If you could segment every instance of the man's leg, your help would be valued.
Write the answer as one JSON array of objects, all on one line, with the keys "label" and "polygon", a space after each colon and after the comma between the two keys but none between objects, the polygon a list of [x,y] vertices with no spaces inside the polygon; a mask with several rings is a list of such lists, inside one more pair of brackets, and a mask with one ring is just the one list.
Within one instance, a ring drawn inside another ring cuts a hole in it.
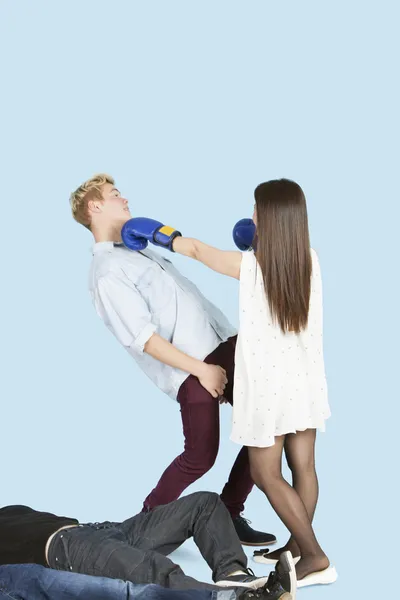
[{"label": "man's leg", "polygon": [[[178,398],[180,405],[185,443],[184,452],[179,456],[167,467],[157,485],[149,495],[144,502],[144,510],[150,510],[157,506],[166,504],[178,498],[187,487],[207,472],[213,465],[218,454],[219,442],[219,403],[201,385],[197,378],[193,376],[189,376],[182,385],[179,391]],[[244,503],[253,486],[248,461],[247,449],[245,447],[239,454],[223,492],[222,498],[233,517],[238,516],[243,509]],[[225,392],[226,399],[232,404],[233,390],[234,360],[236,336],[218,346],[204,361],[209,364],[218,364],[226,370],[228,382]]]},{"label": "man's leg", "polygon": [[214,464],[218,453],[219,443],[219,403],[201,385],[197,378],[190,375],[181,386],[178,396],[180,407],[184,437],[184,452],[180,455],[167,467],[156,486],[144,502],[144,510],[150,510],[160,505],[165,505],[178,498],[187,487],[205,474]]},{"label": "man's leg", "polygon": [[0,567],[0,598],[7,600],[17,598],[23,600],[125,600],[128,598],[134,600],[235,600],[236,594],[232,591],[186,590],[170,590],[154,584],[139,585],[116,579],[53,570],[38,565],[24,564],[22,565],[8,565]]},{"label": "man's leg", "polygon": [[225,485],[221,494],[221,498],[233,518],[238,517],[244,510],[244,504],[254,485],[252,480],[249,481],[250,471],[247,447],[243,447],[239,452],[231,471],[227,482]]},{"label": "man's leg", "polygon": [[115,527],[110,524],[96,524],[63,530],[54,537],[49,547],[49,566],[54,569],[130,581],[137,584],[146,584],[153,583],[168,588],[186,590],[196,589],[211,590],[219,590],[215,585],[200,582],[186,575],[181,568],[161,553],[151,550],[144,550],[131,546],[122,525]]},{"label": "man's leg", "polygon": [[[219,442],[219,402],[204,389],[196,377],[189,376],[181,387],[178,396],[180,404],[185,441],[185,450],[165,471],[156,487],[146,499],[144,503],[144,510],[148,511],[160,505],[165,505],[178,498],[185,489],[204,474],[213,466],[218,452]],[[244,519],[239,516],[244,507],[244,503],[254,485],[250,473],[247,448],[242,448],[232,469],[228,482],[225,486],[221,498],[230,512],[242,543],[254,545],[267,545],[276,541],[276,537],[270,534],[253,530]],[[228,381],[224,395],[232,405],[233,399],[234,364],[236,336],[221,344],[204,361],[210,364],[218,364],[226,370]]]},{"label": "man's leg", "polygon": [[[230,473],[229,478],[222,491],[221,498],[234,520],[244,509],[244,504],[254,485],[251,475],[250,470],[247,447],[243,447],[239,452],[234,464]],[[218,364],[224,368],[227,374],[228,382],[225,389],[224,396],[232,406],[233,404],[234,366],[235,362],[235,352],[237,337],[236,335],[218,348]]]},{"label": "man's leg", "polygon": [[247,571],[247,560],[236,533],[229,513],[217,494],[209,492],[197,492],[164,506],[159,506],[147,514],[143,513],[137,517],[128,520],[121,524],[121,530],[126,534],[128,541],[131,545],[144,551],[152,550],[165,555],[172,552],[192,536],[203,557],[211,568],[214,581],[219,581],[238,571]]}]

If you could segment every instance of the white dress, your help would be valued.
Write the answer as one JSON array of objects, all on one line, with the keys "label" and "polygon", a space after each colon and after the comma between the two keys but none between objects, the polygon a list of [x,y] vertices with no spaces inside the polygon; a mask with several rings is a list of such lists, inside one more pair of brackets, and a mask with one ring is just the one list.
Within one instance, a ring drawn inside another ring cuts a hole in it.
[{"label": "white dress", "polygon": [[289,332],[284,334],[277,323],[273,323],[266,295],[261,271],[253,251],[243,253],[240,276],[240,321],[238,338],[236,347],[231,440],[242,445],[260,447],[274,446],[276,436],[313,428],[325,431],[325,421],[330,415],[324,366],[322,333],[323,323],[321,274],[317,254],[311,249],[312,264],[311,295],[307,328],[298,334]]}]

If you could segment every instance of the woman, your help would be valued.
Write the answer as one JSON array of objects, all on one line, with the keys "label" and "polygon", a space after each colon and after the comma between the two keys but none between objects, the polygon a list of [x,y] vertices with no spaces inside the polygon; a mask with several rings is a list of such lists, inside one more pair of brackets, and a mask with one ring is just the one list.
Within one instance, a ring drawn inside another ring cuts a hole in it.
[{"label": "woman", "polygon": [[[301,187],[293,181],[282,179],[263,183],[256,188],[253,220],[256,227],[255,249],[245,253],[221,251],[194,239],[181,237],[178,232],[163,226],[147,235],[147,239],[202,262],[213,270],[240,280],[240,324],[236,351],[232,434],[231,439],[239,444],[248,446],[252,477],[257,486],[265,493],[276,512],[291,533],[291,537],[284,549],[290,550],[297,559],[296,571],[299,585],[334,582],[337,575],[316,538],[311,524],[318,499],[318,482],[315,470],[314,456],[316,429],[325,430],[325,421],[330,415],[327,394],[322,343],[322,291],[320,270],[317,255],[310,247],[306,201]],[[283,450],[293,477],[293,487],[282,477],[281,464]],[[282,549],[268,556],[276,560]],[[165,235],[170,238],[167,243],[161,238]],[[234,236],[240,235],[236,227]]]}]

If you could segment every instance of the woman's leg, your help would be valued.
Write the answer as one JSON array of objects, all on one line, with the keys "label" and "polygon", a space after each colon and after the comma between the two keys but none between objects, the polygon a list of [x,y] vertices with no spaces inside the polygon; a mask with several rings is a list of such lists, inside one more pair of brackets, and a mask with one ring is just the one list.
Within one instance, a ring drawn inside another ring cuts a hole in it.
[{"label": "woman's leg", "polygon": [[[319,490],[318,481],[315,466],[315,453],[316,429],[310,429],[296,434],[289,434],[285,436],[284,448],[288,466],[292,474],[293,487],[299,495],[307,511],[310,520],[312,523],[318,498]],[[292,535],[285,546],[273,552],[268,554],[268,558],[274,559],[278,560],[281,553],[287,550],[291,551],[292,555],[296,557],[300,556],[300,551],[298,546]]]},{"label": "woman's leg", "polygon": [[[296,490],[289,485],[282,476],[281,469],[282,454],[286,436],[275,437],[274,447],[262,448],[249,447],[250,465],[253,479],[256,484],[266,495],[275,511],[289,530],[299,547],[300,553],[302,558],[296,566],[297,577],[300,579],[313,572],[324,569],[329,566],[329,562],[316,540],[306,508]],[[296,447],[291,449],[296,453]]]}]

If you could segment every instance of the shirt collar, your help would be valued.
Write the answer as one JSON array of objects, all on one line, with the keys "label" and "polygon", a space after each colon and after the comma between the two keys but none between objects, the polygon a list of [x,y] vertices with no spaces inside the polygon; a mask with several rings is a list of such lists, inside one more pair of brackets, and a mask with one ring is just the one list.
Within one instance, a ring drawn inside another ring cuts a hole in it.
[{"label": "shirt collar", "polygon": [[95,243],[92,247],[92,253],[95,254],[103,252],[112,252],[115,246],[116,247],[123,247],[123,243],[118,243],[111,241],[106,241],[102,242],[99,242]]}]

